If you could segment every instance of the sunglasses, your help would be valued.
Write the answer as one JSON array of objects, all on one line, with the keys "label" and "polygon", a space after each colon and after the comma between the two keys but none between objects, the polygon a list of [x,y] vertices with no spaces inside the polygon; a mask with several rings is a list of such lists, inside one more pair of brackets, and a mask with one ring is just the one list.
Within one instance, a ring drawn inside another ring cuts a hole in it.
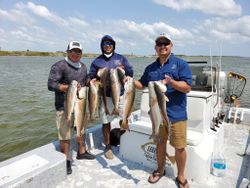
[{"label": "sunglasses", "polygon": [[157,46],[159,47],[164,46],[164,47],[170,45],[171,43],[171,41],[168,41],[164,42],[157,42],[156,45]]},{"label": "sunglasses", "polygon": [[73,54],[80,55],[82,54],[82,51],[80,50],[73,49],[68,51]]},{"label": "sunglasses", "polygon": [[109,41],[104,41],[102,45],[105,46],[113,46],[113,42]]}]

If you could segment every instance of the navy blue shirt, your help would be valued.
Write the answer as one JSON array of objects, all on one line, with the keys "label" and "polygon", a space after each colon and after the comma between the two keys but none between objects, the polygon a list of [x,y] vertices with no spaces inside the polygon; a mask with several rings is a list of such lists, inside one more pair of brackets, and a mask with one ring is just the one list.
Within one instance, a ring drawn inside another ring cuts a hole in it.
[{"label": "navy blue shirt", "polygon": [[[192,86],[192,75],[191,70],[187,62],[181,59],[174,56],[174,54],[171,54],[167,62],[163,65],[161,65],[158,59],[154,62],[145,68],[144,74],[142,76],[139,81],[141,82],[143,86],[147,87],[149,82],[149,81],[153,81],[162,80],[164,79],[166,74],[167,75],[169,76],[173,79],[177,81],[185,81],[188,85]],[[174,123],[180,121],[187,120],[187,112],[186,107],[187,101],[186,94],[175,89],[169,85],[167,85],[167,88],[166,95],[170,101],[166,103],[167,109],[167,113],[171,122]]]},{"label": "navy blue shirt", "polygon": [[[126,58],[122,55],[115,53],[114,52],[112,56],[108,58],[104,55],[103,54],[97,57],[91,64],[89,72],[89,79],[98,78],[97,74],[98,70],[105,67],[109,69],[118,67],[119,66],[123,66],[125,71],[125,75],[128,76],[133,77],[133,71],[132,67],[128,62]],[[107,96],[111,96],[111,90],[108,90]],[[121,95],[123,94],[124,90],[124,88],[122,88]]]}]

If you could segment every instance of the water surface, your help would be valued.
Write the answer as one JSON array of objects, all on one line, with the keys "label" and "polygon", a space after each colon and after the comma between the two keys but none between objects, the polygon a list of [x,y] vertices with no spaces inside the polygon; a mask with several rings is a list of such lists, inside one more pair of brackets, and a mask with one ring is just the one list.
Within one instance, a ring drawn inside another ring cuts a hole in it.
[{"label": "water surface", "polygon": [[[54,96],[53,92],[48,91],[47,84],[48,74],[53,63],[63,58],[64,57],[0,57],[0,139],[0,161],[4,160],[57,139],[57,133],[55,123]],[[250,76],[250,58],[230,57],[222,57],[222,68],[226,71],[233,71],[245,75],[249,80]],[[141,58],[132,58],[128,60],[133,66],[135,73],[134,78],[139,79],[145,67],[155,59],[143,57]],[[250,96],[250,89],[247,85],[241,99],[241,105],[244,107],[250,107],[249,94]],[[136,95],[136,99],[134,107],[135,109],[139,109],[140,98],[141,92],[138,91]],[[83,58],[82,60],[89,67],[92,58]],[[187,60],[198,59],[188,57]],[[214,58],[214,61],[219,61],[219,59]],[[87,126],[93,126],[91,123]],[[205,58],[204,59],[209,61],[209,59]]]}]

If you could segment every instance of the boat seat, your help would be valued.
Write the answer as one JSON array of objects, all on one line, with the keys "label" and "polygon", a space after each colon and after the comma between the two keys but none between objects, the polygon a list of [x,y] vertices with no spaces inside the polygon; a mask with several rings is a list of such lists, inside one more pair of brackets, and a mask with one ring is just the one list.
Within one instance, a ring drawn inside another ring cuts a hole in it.
[{"label": "boat seat", "polygon": [[[142,134],[151,135],[152,131],[152,129],[151,122],[145,121],[136,121],[129,125],[131,131],[137,132]],[[199,144],[202,140],[203,138],[203,134],[199,132],[191,130],[187,130],[187,144],[191,146],[195,146]]]}]

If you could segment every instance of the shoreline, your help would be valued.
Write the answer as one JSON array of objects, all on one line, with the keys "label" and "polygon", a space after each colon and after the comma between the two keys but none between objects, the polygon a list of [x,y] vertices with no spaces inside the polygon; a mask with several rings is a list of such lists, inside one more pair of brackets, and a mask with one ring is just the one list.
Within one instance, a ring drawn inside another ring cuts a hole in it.
[{"label": "shoreline", "polygon": [[[56,57],[64,57],[66,56],[66,52],[62,51],[53,52],[49,52],[31,51],[7,51],[1,50],[0,52],[0,56],[39,56],[43,57],[41,56],[47,57],[45,56]],[[157,57],[154,55],[140,55],[128,54],[124,54],[124,56],[132,58],[145,57]],[[101,54],[89,53],[86,53],[82,54],[82,57],[93,58],[95,58],[99,56]],[[176,54],[176,56],[181,57],[209,57],[211,56],[205,55],[192,55]],[[221,57],[240,57],[247,58],[249,57],[237,56],[229,56],[225,55]],[[214,55],[213,57],[219,57],[218,55]]]}]

